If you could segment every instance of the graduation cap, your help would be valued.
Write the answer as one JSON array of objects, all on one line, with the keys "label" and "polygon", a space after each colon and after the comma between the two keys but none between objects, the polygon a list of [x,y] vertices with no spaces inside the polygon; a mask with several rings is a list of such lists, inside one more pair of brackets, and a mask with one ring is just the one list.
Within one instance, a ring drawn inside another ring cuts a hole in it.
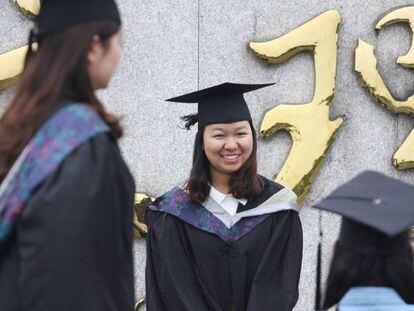
[{"label": "graduation cap", "polygon": [[29,47],[26,59],[26,64],[30,56],[34,54],[33,47],[33,43],[38,42],[39,43],[44,36],[61,31],[63,31],[72,26],[78,24],[102,20],[111,20],[121,25],[121,17],[116,2],[112,0],[41,0],[41,4],[40,11],[35,22],[35,26],[30,32],[28,47]]},{"label": "graduation cap", "polygon": [[41,8],[36,21],[38,33],[38,35],[44,35],[64,30],[72,25],[100,20],[111,20],[120,24],[121,22],[120,14],[116,2],[113,0],[41,0]]},{"label": "graduation cap", "polygon": [[249,92],[272,85],[275,83],[265,84],[237,84],[228,82],[222,84],[180,96],[166,100],[170,102],[191,103],[198,103],[198,113],[181,117],[186,122],[185,129],[190,129],[194,124],[198,122],[198,130],[202,129],[205,125],[220,123],[232,123],[246,120],[251,121],[251,116],[247,105],[242,94]]},{"label": "graduation cap", "polygon": [[[347,183],[339,187],[326,198],[314,205],[315,208],[342,215],[342,221],[339,239],[339,244],[343,247],[355,252],[377,255],[378,256],[402,252],[410,247],[409,240],[409,229],[414,223],[414,186],[374,171],[365,171]],[[321,243],[319,243],[318,250],[316,309],[320,308],[321,286]],[[322,235],[321,224],[319,233]]]}]

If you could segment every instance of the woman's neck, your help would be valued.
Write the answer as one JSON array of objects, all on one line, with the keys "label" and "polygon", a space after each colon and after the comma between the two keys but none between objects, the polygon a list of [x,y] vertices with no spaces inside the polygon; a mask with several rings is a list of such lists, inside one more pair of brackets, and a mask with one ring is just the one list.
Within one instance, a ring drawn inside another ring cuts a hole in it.
[{"label": "woman's neck", "polygon": [[229,183],[230,179],[230,175],[217,171],[215,168],[211,167],[210,168],[211,182],[212,186],[218,190],[219,191],[225,194],[229,194],[231,192]]}]

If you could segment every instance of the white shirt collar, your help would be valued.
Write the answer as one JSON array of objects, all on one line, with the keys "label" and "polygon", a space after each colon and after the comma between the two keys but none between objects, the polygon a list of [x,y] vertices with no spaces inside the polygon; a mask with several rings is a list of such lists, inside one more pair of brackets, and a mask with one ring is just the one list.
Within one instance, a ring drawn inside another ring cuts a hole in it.
[{"label": "white shirt collar", "polygon": [[[237,207],[238,201],[232,197],[227,196],[222,205],[219,205],[210,195],[202,205],[224,223],[226,227],[230,229],[234,225],[242,218],[274,213],[283,210],[298,210],[296,203],[297,198],[295,193],[291,190],[287,188],[284,188],[272,196],[263,203],[256,207],[240,213],[237,213]],[[234,206],[229,206],[231,204]]]},{"label": "white shirt collar", "polygon": [[219,205],[223,205],[222,204],[226,198],[232,198],[237,201],[243,205],[247,205],[246,204],[248,200],[243,198],[241,199],[237,199],[230,195],[228,195],[224,194],[212,186],[211,185],[209,196],[215,200]]}]

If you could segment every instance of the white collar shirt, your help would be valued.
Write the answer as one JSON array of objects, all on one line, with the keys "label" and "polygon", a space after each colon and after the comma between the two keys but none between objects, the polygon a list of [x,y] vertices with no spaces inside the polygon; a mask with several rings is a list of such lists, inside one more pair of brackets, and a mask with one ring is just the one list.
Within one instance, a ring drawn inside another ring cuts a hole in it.
[{"label": "white collar shirt", "polygon": [[226,211],[229,215],[233,216],[237,213],[238,205],[240,202],[242,205],[246,205],[247,201],[246,199],[237,199],[232,196],[233,195],[228,195],[224,194],[212,186],[211,185],[209,196]]}]

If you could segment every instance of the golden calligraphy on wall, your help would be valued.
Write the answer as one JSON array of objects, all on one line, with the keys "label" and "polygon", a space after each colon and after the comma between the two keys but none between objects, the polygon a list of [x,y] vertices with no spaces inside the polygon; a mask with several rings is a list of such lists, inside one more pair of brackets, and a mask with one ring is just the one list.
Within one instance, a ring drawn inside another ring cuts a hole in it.
[{"label": "golden calligraphy on wall", "polygon": [[13,0],[14,4],[15,3],[22,13],[24,13],[27,17],[32,18],[33,18],[39,13],[40,9],[40,0]]},{"label": "golden calligraphy on wall", "polygon": [[[24,62],[25,57],[27,52],[27,46],[22,47],[1,55],[0,56],[0,91],[5,89],[12,85],[12,84],[23,70]],[[40,7],[40,0],[12,0],[23,14],[24,13],[28,18],[33,18],[39,13]]]},{"label": "golden calligraphy on wall", "polygon": [[[361,77],[363,84],[367,87],[375,101],[384,106],[388,109],[395,113],[401,113],[414,115],[414,94],[404,101],[399,101],[395,99],[388,89],[377,69],[377,60],[374,54],[374,47],[360,39],[358,46],[355,52],[355,69]],[[393,164],[398,169],[405,169],[414,168],[414,131],[412,131],[394,155]],[[407,22],[410,24],[412,30],[414,31],[414,6],[398,9],[386,15],[379,21],[375,27],[378,31],[385,26],[396,23]],[[397,63],[405,67],[414,68],[414,40],[413,40],[409,51],[406,55],[398,57]]]},{"label": "golden calligraphy on wall", "polygon": [[23,70],[24,62],[25,57],[27,52],[27,46],[20,48],[1,55],[0,56],[0,91],[5,89],[12,85],[17,78]]},{"label": "golden calligraphy on wall", "polygon": [[283,185],[292,188],[298,196],[298,200],[302,201],[309,191],[312,183],[323,161],[337,131],[343,122],[343,117],[331,121],[329,117],[329,106],[334,96],[337,56],[337,49],[338,29],[340,22],[340,13],[335,10],[330,10],[277,39],[261,43],[251,42],[250,47],[257,56],[272,64],[278,64],[303,51],[311,51],[314,56],[316,80],[313,100],[309,103],[298,105],[279,105],[266,113],[262,122],[260,132],[263,137],[268,137],[281,130],[289,131],[293,141],[292,149],[276,180]]}]

